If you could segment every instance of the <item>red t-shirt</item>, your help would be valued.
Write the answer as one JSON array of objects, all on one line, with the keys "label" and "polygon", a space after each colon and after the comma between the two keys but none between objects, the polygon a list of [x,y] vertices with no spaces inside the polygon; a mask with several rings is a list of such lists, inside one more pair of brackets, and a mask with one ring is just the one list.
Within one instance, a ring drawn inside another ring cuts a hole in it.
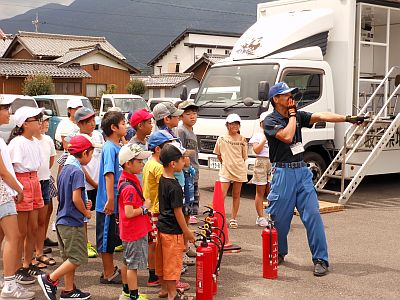
[{"label": "red t-shirt", "polygon": [[[139,239],[148,234],[152,229],[150,221],[149,216],[145,215],[141,215],[131,218],[126,217],[124,208],[126,205],[130,205],[134,208],[139,208],[143,205],[143,201],[137,192],[134,186],[129,184],[124,187],[120,193],[118,200],[119,210],[119,221],[120,237],[122,241],[129,242],[135,241]],[[139,180],[136,175],[132,174],[122,171],[118,184],[118,190],[122,184],[125,180],[129,180],[135,183],[141,192],[142,190]]]}]

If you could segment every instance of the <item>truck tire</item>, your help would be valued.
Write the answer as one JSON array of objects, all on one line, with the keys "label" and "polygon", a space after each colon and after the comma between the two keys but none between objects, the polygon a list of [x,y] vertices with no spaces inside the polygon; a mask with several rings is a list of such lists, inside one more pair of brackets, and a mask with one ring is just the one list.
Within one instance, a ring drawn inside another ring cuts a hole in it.
[{"label": "truck tire", "polygon": [[325,161],[323,157],[318,153],[310,151],[306,151],[304,155],[304,160],[311,172],[312,172],[314,185],[315,184],[316,184],[319,179],[323,174],[327,166]]}]

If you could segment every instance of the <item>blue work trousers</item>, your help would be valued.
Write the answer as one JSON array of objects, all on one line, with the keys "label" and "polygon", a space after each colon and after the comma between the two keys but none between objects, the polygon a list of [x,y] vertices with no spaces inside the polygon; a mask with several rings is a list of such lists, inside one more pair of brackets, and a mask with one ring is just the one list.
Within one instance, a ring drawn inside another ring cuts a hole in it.
[{"label": "blue work trousers", "polygon": [[272,167],[272,171],[273,175],[270,192],[267,198],[270,202],[266,212],[271,214],[278,232],[278,250],[279,254],[284,255],[288,254],[288,245],[287,238],[295,206],[296,207],[307,232],[308,241],[312,256],[313,261],[319,260],[323,260],[328,263],[328,256],[327,245],[323,222],[319,212],[319,206],[316,192],[312,180],[312,175],[310,171],[307,167],[293,168]]}]

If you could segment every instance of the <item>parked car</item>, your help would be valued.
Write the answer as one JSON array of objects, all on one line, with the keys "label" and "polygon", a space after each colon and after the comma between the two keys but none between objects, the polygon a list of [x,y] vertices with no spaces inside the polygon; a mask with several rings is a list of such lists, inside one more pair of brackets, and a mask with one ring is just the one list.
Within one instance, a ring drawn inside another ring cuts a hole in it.
[{"label": "parked car", "polygon": [[149,110],[149,108],[145,101],[141,96],[129,94],[103,94],[101,99],[100,110],[99,116],[100,115],[101,119],[107,111],[111,108],[118,107],[125,115],[127,118],[128,113],[136,111],[136,110],[145,108]]},{"label": "parked car", "polygon": [[15,99],[11,106],[11,113],[10,120],[9,124],[5,124],[0,126],[0,137],[1,137],[7,142],[8,139],[12,129],[15,127],[14,114],[17,109],[23,106],[38,107],[37,103],[36,103],[35,99],[29,96],[20,95],[8,94],[0,94],[0,97],[9,98],[13,98]]},{"label": "parked car", "polygon": [[153,110],[154,106],[158,104],[158,103],[165,102],[171,102],[175,105],[180,102],[183,101],[179,98],[172,98],[163,97],[159,98],[150,98],[148,102],[148,104],[151,110]]},{"label": "parked car", "polygon": [[[47,110],[45,112],[51,116],[49,123],[49,130],[47,134],[53,139],[55,143],[56,149],[61,150],[62,148],[62,141],[55,138],[55,134],[57,127],[61,120],[68,117],[67,103],[69,99],[75,98],[79,98],[82,102],[85,107],[90,107],[93,111],[93,107],[89,99],[83,96],[59,95],[42,95],[38,96],[33,96],[39,107],[43,107]],[[96,125],[100,125],[100,121],[99,117],[96,117]]]}]

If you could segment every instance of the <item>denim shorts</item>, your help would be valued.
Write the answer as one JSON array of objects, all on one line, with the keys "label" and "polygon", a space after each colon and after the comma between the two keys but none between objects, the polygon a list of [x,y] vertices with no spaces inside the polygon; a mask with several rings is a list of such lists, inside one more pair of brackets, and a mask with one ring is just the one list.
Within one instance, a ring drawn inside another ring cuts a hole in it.
[{"label": "denim shorts", "polygon": [[16,206],[14,201],[7,201],[9,202],[2,203],[0,206],[0,219],[2,219],[5,217],[13,215],[17,215]]},{"label": "denim shorts", "polygon": [[42,193],[42,197],[44,202],[44,205],[49,205],[51,200],[50,193],[50,180],[41,180],[40,183]]}]

